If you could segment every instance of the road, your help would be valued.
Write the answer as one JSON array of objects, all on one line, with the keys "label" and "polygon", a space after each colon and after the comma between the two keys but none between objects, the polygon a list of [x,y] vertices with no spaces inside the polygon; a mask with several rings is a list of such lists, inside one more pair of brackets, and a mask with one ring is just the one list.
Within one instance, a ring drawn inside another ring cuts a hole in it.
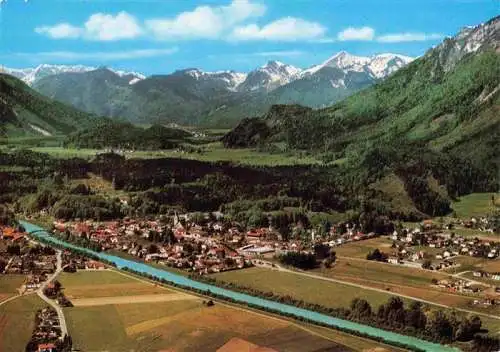
[{"label": "road", "polygon": [[[276,264],[273,266],[269,263],[265,265],[256,265],[270,269],[294,274],[316,279],[326,281],[347,285],[363,289],[370,290],[383,293],[392,295],[412,300],[421,302],[427,304],[432,305],[476,315],[483,316],[495,319],[500,320],[500,316],[459,308],[454,307],[430,301],[412,296],[406,295],[385,290],[369,286],[354,283],[350,282],[327,277],[315,274],[311,274],[303,271],[297,270],[292,270],[288,269]],[[260,260],[256,260],[259,261],[264,262],[266,261]]]},{"label": "road", "polygon": [[18,298],[26,296],[31,294],[34,292],[29,292],[31,293],[20,294],[13,296],[5,300],[0,302],[0,306],[1,306],[9,302]]},{"label": "road", "polygon": [[40,287],[37,291],[38,296],[47,303],[57,312],[61,330],[62,336],[69,335],[63,311],[61,307],[53,300],[49,299],[44,293],[44,290],[50,282],[54,281],[57,276],[61,273],[62,269],[62,253],[61,249],[56,251],[57,265],[56,270]]}]

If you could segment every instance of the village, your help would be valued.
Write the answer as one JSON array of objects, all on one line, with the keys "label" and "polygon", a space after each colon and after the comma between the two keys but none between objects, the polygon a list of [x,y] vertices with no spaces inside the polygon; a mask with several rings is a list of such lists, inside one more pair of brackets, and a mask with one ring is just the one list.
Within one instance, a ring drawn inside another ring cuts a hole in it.
[{"label": "village", "polygon": [[62,332],[57,312],[52,307],[46,307],[36,312],[35,319],[35,327],[30,340],[26,348],[26,352],[42,352],[65,351],[64,346],[67,342],[62,335]]},{"label": "village", "polygon": [[7,275],[25,275],[24,283],[18,290],[20,294],[36,291],[47,278],[51,274],[55,272],[56,266],[56,253],[54,249],[50,247],[43,246],[29,239],[21,229],[17,229],[10,227],[0,227],[0,273]]}]

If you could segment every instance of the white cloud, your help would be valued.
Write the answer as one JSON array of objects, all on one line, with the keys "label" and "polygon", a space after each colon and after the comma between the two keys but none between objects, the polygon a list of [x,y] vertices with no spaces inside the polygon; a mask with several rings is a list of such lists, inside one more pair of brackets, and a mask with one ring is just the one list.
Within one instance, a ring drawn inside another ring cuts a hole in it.
[{"label": "white cloud", "polygon": [[[375,40],[382,43],[410,42],[413,41],[423,41],[440,39],[444,37],[442,34],[434,33],[422,33],[412,32],[394,33],[375,36],[375,30],[369,26],[359,27],[360,28],[353,27],[349,27],[338,33],[336,38],[340,41],[371,41]],[[327,38],[319,41],[320,42],[331,42],[331,39]]]},{"label": "white cloud", "polygon": [[310,22],[299,18],[289,17],[279,19],[264,26],[260,27],[256,24],[251,24],[234,28],[234,29],[229,38],[232,40],[271,40],[288,41],[309,40],[322,38],[327,29],[317,22]]},{"label": "white cloud", "polygon": [[114,60],[128,60],[142,58],[158,57],[170,55],[178,52],[178,48],[174,47],[173,48],[161,49],[144,49],[124,51],[96,52],[85,52],[63,51],[40,52],[32,53],[15,53],[16,56],[30,58],[48,60],[59,60],[70,61],[91,60],[99,61]]},{"label": "white cloud", "polygon": [[338,33],[337,39],[341,41],[369,41],[373,40],[375,35],[375,31],[373,28],[365,26],[366,27],[361,27],[357,28],[353,27],[349,27]]},{"label": "white cloud", "polygon": [[385,43],[407,42],[416,41],[424,41],[442,39],[444,35],[436,33],[428,33],[430,34],[422,33],[416,33],[407,32],[403,33],[388,34],[377,37],[377,41]]},{"label": "white cloud", "polygon": [[87,21],[80,27],[74,26],[67,23],[62,23],[51,26],[44,26],[35,28],[35,32],[46,35],[54,39],[69,39],[82,38],[90,40],[105,41],[111,41],[115,40],[136,38],[142,34],[142,30],[136,19],[131,15],[125,12],[119,12],[116,16],[102,13],[98,13],[91,15]]},{"label": "white cloud", "polygon": [[94,40],[109,41],[121,39],[131,39],[140,36],[142,31],[140,26],[134,17],[125,12],[121,12],[116,16],[100,13],[93,14],[84,25],[84,35],[90,39]]},{"label": "white cloud", "polygon": [[246,0],[234,0],[231,4],[227,6],[212,7],[208,6],[201,6],[197,7],[192,11],[181,13],[174,18],[159,18],[146,21],[146,27],[156,38],[166,40],[189,39],[214,39],[221,38],[229,28],[252,18],[260,17],[265,13],[266,9],[264,5]]},{"label": "white cloud", "polygon": [[61,23],[54,26],[47,26],[39,27],[35,28],[35,32],[39,34],[43,34],[48,36],[54,39],[73,38],[78,38],[82,33],[82,29],[77,27],[72,26],[71,24],[65,23]]}]

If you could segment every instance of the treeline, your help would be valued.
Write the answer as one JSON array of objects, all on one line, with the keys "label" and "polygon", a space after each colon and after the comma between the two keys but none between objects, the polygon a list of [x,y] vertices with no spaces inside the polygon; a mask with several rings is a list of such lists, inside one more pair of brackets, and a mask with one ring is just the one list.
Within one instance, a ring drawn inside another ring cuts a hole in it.
[{"label": "treeline", "polygon": [[120,122],[104,119],[102,121],[86,129],[77,132],[68,136],[64,143],[64,147],[89,148],[95,148],[99,149],[104,148],[138,149],[147,150],[171,149],[178,146],[181,141],[190,136],[189,133],[179,129],[170,128],[159,125],[154,125],[148,128],[141,128],[127,122]]},{"label": "treeline", "polygon": [[312,269],[318,266],[316,255],[311,253],[297,252],[289,252],[279,255],[278,259],[282,264],[295,267],[301,269],[305,270]]},{"label": "treeline", "polygon": [[55,231],[53,233],[54,237],[66,242],[85,248],[89,249],[96,252],[100,252],[103,250],[102,245],[97,242],[89,240],[89,234],[84,233],[79,236],[74,235],[68,230],[63,232],[59,232]]},{"label": "treeline", "polygon": [[77,255],[86,257],[96,261],[99,261],[109,266],[116,267],[116,264],[113,262],[100,257],[97,252],[99,252],[89,248],[79,248],[75,246],[71,247],[60,243],[58,243],[51,239],[41,235],[35,234],[31,235],[36,238],[36,240],[49,246],[63,250],[68,250]]}]

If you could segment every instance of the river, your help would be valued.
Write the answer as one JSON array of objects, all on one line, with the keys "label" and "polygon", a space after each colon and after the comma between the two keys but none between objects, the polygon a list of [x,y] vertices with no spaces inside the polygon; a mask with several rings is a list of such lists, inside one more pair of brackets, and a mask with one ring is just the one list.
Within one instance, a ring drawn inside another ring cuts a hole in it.
[{"label": "river", "polygon": [[434,343],[413,337],[392,332],[350,321],[336,318],[316,312],[241,293],[196,281],[174,273],[152,267],[148,265],[104,253],[100,253],[65,242],[51,236],[40,227],[25,221],[19,221],[29,233],[34,232],[33,237],[41,237],[49,240],[53,243],[65,246],[67,248],[80,249],[114,263],[119,269],[127,267],[137,272],[141,272],[161,278],[180,285],[201,290],[209,290],[214,293],[222,296],[231,298],[239,302],[252,304],[258,306],[302,317],[312,321],[328,325],[334,327],[338,327],[360,332],[373,337],[380,337],[388,341],[401,343],[419,348],[431,352],[456,352],[461,350],[455,348]]}]

